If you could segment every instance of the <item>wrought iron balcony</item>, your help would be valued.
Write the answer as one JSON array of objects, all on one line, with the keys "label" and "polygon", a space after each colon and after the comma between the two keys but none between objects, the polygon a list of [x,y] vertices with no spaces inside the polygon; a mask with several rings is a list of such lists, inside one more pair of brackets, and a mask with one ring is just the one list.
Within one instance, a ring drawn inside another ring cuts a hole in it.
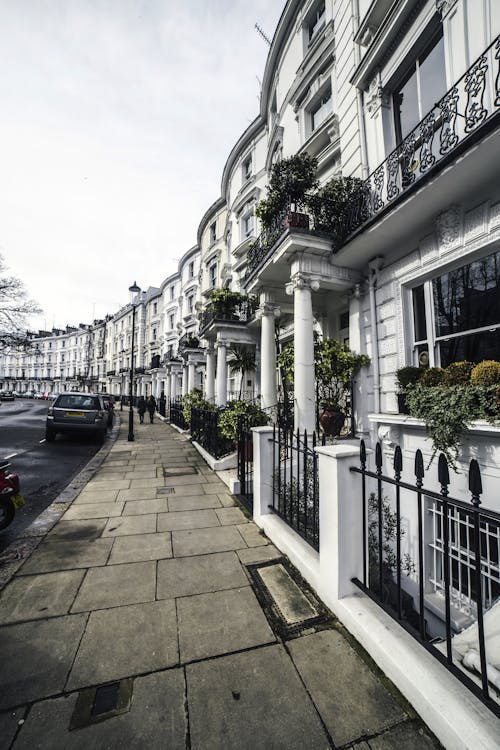
[{"label": "wrought iron balcony", "polygon": [[254,317],[256,306],[256,301],[249,299],[227,309],[217,308],[208,308],[201,313],[200,318],[200,333],[208,329],[211,324],[216,323],[227,323],[239,325],[245,325]]},{"label": "wrought iron balcony", "polygon": [[109,376],[115,376],[116,374],[116,370],[114,369],[112,370],[107,371],[106,375]]},{"label": "wrought iron balcony", "polygon": [[[498,115],[500,108],[500,35],[487,48],[466,72],[434,106],[421,121],[355,191],[355,196],[344,210],[339,211],[338,203],[324,199],[320,217],[310,215],[310,229],[330,236],[335,249],[342,247],[350,238],[388,211],[414,189],[439,172],[451,161],[467,150],[479,139],[498,126]],[[248,251],[246,281],[256,274],[273,254],[276,243],[290,226],[286,217],[290,213],[287,209],[275,219],[271,228],[262,233]],[[308,212],[307,208],[295,205],[295,210]],[[303,231],[307,228],[299,224],[293,229]]]},{"label": "wrought iron balcony", "polygon": [[159,355],[154,355],[151,360],[150,369],[156,369],[160,367],[161,366],[160,357]]},{"label": "wrought iron balcony", "polygon": [[199,348],[199,341],[198,337],[197,337],[192,334],[185,334],[178,340],[178,348],[180,353],[186,349],[195,349]]},{"label": "wrought iron balcony", "polygon": [[145,368],[143,367],[137,367],[134,369],[134,373],[137,375],[144,374],[145,372]]}]

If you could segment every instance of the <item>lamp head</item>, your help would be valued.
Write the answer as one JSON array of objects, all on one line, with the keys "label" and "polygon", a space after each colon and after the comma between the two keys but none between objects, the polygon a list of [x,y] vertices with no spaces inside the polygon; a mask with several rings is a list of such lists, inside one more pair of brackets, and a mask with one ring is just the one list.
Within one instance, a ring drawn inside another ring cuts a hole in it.
[{"label": "lamp head", "polygon": [[135,281],[134,281],[133,285],[129,286],[130,302],[132,303],[134,299],[141,291],[140,287],[137,285]]}]

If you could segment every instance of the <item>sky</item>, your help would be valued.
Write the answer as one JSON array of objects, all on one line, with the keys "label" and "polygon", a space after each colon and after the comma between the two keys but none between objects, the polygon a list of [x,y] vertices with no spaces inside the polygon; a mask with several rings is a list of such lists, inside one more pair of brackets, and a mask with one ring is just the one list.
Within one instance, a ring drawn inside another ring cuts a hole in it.
[{"label": "sky", "polygon": [[90,322],[116,310],[128,302],[128,287],[135,281],[143,288],[157,286],[176,269],[179,258],[196,243],[197,227],[205,211],[220,195],[222,170],[231,148],[258,113],[260,85],[269,47],[253,27],[257,21],[271,39],[284,6],[284,0],[93,0],[0,0],[0,251],[11,273],[23,281],[28,293],[43,309],[43,313],[30,321],[33,328],[49,328]]}]

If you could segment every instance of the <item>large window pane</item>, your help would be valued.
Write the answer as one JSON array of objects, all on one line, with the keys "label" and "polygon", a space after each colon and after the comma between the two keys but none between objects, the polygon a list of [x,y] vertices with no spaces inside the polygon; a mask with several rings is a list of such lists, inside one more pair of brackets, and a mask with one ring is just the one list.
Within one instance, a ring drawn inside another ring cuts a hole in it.
[{"label": "large window pane", "polygon": [[441,366],[445,367],[454,362],[467,360],[468,361],[477,363],[486,360],[500,360],[500,329],[493,331],[489,331],[461,336],[443,341],[439,342]]},{"label": "large window pane", "polygon": [[397,135],[399,140],[403,138],[417,125],[420,120],[418,101],[417,74],[415,70],[408,80],[395,95],[394,99],[395,103],[396,121]]},{"label": "large window pane", "polygon": [[436,325],[436,333],[437,337],[500,323],[500,253],[497,252],[485,258],[434,279],[433,284],[433,291]]},{"label": "large window pane", "polygon": [[440,37],[426,56],[421,59],[419,66],[419,73],[421,112],[421,119],[434,108],[435,103],[439,101],[446,92],[447,89],[446,84],[444,48],[443,37]]}]

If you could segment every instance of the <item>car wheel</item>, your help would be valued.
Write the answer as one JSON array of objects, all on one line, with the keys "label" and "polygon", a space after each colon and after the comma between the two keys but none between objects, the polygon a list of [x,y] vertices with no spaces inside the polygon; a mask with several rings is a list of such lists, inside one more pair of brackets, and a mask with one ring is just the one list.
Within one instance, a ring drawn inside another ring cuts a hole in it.
[{"label": "car wheel", "polygon": [[0,499],[0,530],[5,529],[12,521],[14,517],[15,513],[15,509],[11,501],[4,499]]},{"label": "car wheel", "polygon": [[52,442],[54,441],[56,436],[56,432],[54,430],[50,429],[46,429],[45,436],[46,441],[48,442]]}]

